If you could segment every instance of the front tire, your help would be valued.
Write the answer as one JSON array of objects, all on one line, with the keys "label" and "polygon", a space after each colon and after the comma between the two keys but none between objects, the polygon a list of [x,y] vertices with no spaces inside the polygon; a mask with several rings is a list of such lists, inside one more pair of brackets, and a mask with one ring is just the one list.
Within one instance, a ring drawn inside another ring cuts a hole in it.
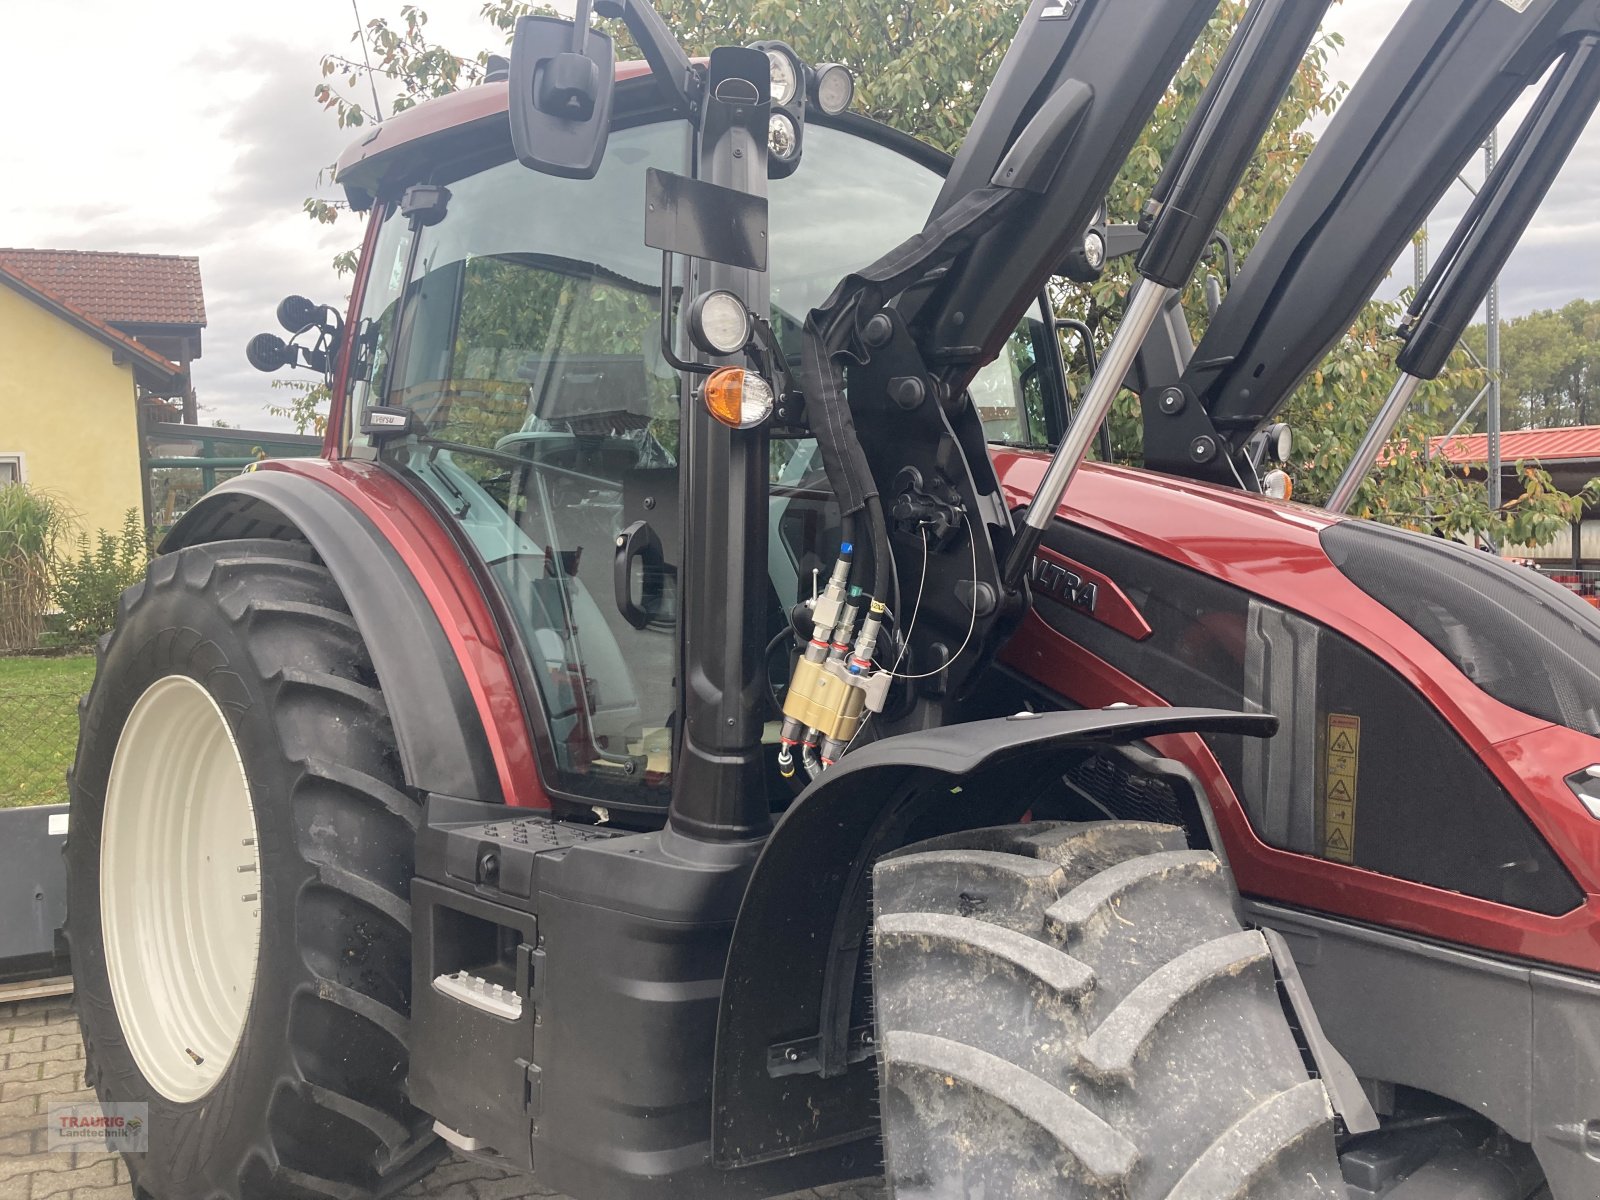
[{"label": "front tire", "polygon": [[439,1146],[405,1095],[410,978],[409,887],[418,805],[405,791],[392,731],[362,638],[326,568],[303,543],[238,541],[197,546],[155,559],[146,580],[123,594],[116,631],[101,644],[95,685],[82,707],[67,850],[69,939],[88,1080],[103,1103],[147,1104],[148,1152],[127,1157],[135,1189],[158,1200],[270,1200],[381,1195],[402,1186],[432,1164]]},{"label": "front tire", "polygon": [[1214,854],[1188,850],[1182,830],[1145,823],[1041,823],[961,833],[915,845],[875,868],[874,986],[888,1184],[894,1197],[1048,1197],[1072,1200],[1335,1200],[1345,1195],[1333,1143],[1331,1110],[1321,1082],[1310,1080],[1280,1004],[1270,953],[1261,933],[1240,927],[1230,884]]}]

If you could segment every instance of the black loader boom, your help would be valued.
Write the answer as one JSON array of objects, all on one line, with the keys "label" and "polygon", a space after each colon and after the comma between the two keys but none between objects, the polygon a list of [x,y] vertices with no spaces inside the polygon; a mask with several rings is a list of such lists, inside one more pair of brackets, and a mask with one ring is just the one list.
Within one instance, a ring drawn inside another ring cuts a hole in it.
[{"label": "black loader boom", "polygon": [[1456,330],[1442,342],[1447,352],[1529,216],[1595,105],[1594,43],[1600,28],[1600,5],[1593,0],[1537,0],[1525,6],[1497,0],[1434,0],[1411,4],[1341,106],[1230,288],[1193,355],[1150,354],[1143,381],[1145,463],[1156,470],[1235,485],[1242,467],[1227,454],[1199,461],[1192,452],[1196,437],[1217,438],[1237,453],[1351,325],[1390,267],[1493,127],[1553,63],[1561,63],[1502,173],[1510,187],[1491,208],[1487,200],[1475,206],[1438,265],[1442,272],[1462,248],[1471,251],[1483,241],[1482,219],[1512,205],[1513,223],[1496,222],[1495,246],[1445,300],[1426,288],[1420,301],[1436,300],[1431,314],[1413,319],[1407,332],[1427,345],[1431,366],[1418,370],[1419,352],[1401,364],[1406,373],[1427,376],[1440,368],[1430,324]]},{"label": "black loader boom", "polygon": [[[878,262],[850,276],[808,320],[804,377],[808,414],[852,544],[867,546],[866,594],[899,613],[902,576],[925,575],[918,628],[923,632],[915,702],[900,721],[879,721],[877,733],[891,733],[945,722],[948,706],[1020,612],[1022,570],[1151,324],[1193,270],[1322,17],[1326,4],[1260,0],[1241,23],[1157,197],[1160,208],[1137,264],[1145,281],[1130,308],[1148,319],[1125,321],[1019,532],[1004,509],[976,414],[963,395],[976,370],[992,358],[1088,227],[1115,173],[1214,5],[1171,0],[1165,5],[1062,5],[1039,1],[1030,9],[923,232]],[[965,531],[932,555],[926,550],[928,525]],[[798,702],[784,730],[785,743],[801,735]],[[970,557],[955,550],[970,540]]]}]

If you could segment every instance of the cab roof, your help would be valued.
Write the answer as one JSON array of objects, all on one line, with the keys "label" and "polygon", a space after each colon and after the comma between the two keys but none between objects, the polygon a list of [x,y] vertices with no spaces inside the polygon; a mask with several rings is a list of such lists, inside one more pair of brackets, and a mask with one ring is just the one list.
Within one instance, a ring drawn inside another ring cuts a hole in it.
[{"label": "cab roof", "polygon": [[[439,135],[506,126],[510,87],[503,81],[484,83],[417,104],[375,125],[342,153],[336,165],[335,180],[344,188],[353,208],[360,212],[370,207],[383,180],[398,168],[424,165],[429,155],[429,144]],[[619,83],[648,76],[651,69],[644,61],[618,62],[614,76]]]}]

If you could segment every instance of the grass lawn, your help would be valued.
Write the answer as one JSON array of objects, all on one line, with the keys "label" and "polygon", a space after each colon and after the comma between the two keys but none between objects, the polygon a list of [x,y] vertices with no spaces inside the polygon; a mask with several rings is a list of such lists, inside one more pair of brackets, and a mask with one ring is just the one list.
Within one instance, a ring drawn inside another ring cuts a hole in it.
[{"label": "grass lawn", "polygon": [[66,802],[67,796],[64,776],[74,756],[78,728],[77,707],[79,697],[88,690],[94,673],[94,657],[86,655],[28,658],[0,657],[0,807]]}]

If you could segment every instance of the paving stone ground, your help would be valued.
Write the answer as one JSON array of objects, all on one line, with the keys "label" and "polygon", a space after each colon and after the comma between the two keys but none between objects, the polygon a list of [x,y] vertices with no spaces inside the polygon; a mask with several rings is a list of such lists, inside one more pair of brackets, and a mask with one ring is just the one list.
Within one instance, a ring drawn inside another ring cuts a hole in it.
[{"label": "paving stone ground", "polygon": [[[93,1101],[93,1092],[84,1087],[82,1046],[69,997],[0,1004],[0,1200],[133,1200],[127,1168],[120,1156],[99,1151],[48,1152],[44,1120],[50,1104]],[[522,1200],[533,1197],[568,1200],[530,1185],[527,1180],[474,1162],[451,1159],[402,1193],[401,1200]],[[884,1200],[881,1189],[867,1182],[798,1193],[784,1200]]]}]

